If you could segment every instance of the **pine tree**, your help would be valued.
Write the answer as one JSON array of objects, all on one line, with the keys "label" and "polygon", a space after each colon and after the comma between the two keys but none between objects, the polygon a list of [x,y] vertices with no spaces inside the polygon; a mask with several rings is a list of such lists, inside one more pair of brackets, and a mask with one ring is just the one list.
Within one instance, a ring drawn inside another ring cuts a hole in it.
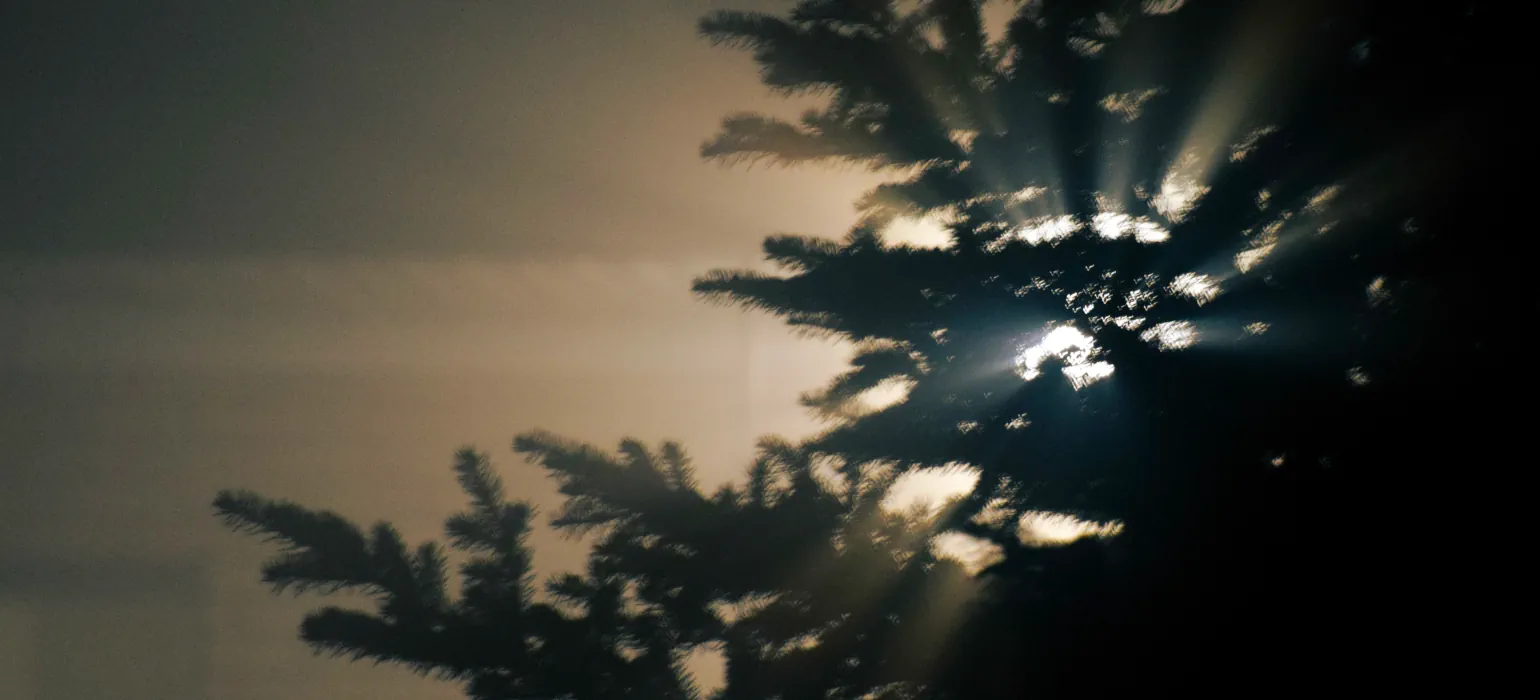
[{"label": "pine tree", "polygon": [[464,682],[470,697],[482,700],[513,698],[693,698],[696,694],[677,657],[675,644],[657,614],[629,607],[624,580],[596,566],[582,576],[570,574],[549,581],[546,602],[535,596],[526,541],[533,510],[527,503],[506,501],[501,482],[484,456],[469,449],[457,453],[454,469],[471,507],[446,520],[446,535],[459,563],[460,595],[448,594],[448,554],[443,546],[430,542],[410,551],[397,529],[379,522],[367,532],[332,512],[312,510],[245,492],[222,492],[214,502],[219,515],[237,530],[262,535],[283,545],[283,553],[263,565],[263,579],[278,591],[363,594],[375,601],[375,611],[328,606],[305,616],[300,637],[319,652],[404,665],[421,673]]},{"label": "pine tree", "polygon": [[[730,116],[702,154],[725,162],[856,163],[895,174],[858,203],[864,216],[844,241],[776,234],[763,247],[782,274],[713,271],[694,284],[700,296],[778,314],[794,328],[855,343],[852,368],[803,400],[831,426],[802,445],[767,439],[741,483],[703,493],[681,448],[625,441],[614,454],[537,432],[518,437],[514,449],[544,466],[567,500],[552,525],[595,538],[587,572],[551,579],[545,600],[533,594],[523,540],[531,510],[505,502],[483,456],[462,451],[456,467],[473,507],[447,523],[452,549],[465,555],[460,596],[447,595],[444,550],[428,545],[411,553],[388,525],[367,534],[336,516],[242,493],[222,493],[217,506],[234,526],[275,536],[291,549],[263,570],[275,586],[368,591],[380,602],[374,613],[325,608],[307,618],[301,634],[318,649],[400,663],[465,681],[473,697],[692,697],[680,659],[705,644],[725,650],[728,699],[1094,697],[1268,689],[1380,687],[1390,673],[1364,649],[1403,667],[1436,647],[1405,606],[1460,575],[1427,570],[1427,555],[1456,556],[1449,538],[1379,536],[1372,524],[1416,522],[1459,490],[1449,458],[1466,449],[1466,483],[1499,449],[1477,432],[1502,388],[1470,378],[1513,357],[1517,276],[1492,274],[1505,191],[1491,175],[1520,114],[1506,105],[1503,17],[1481,2],[1419,8],[1374,1],[1044,0],[1012,4],[1004,35],[988,34],[978,1],[801,0],[786,16],[724,11],[701,20],[706,39],[753,52],[765,85],[788,94],[825,94],[828,103],[792,123],[750,113]],[[981,475],[975,491],[931,513],[890,513],[879,505],[896,478],[914,469],[962,464]],[[1121,525],[1118,534],[1047,547],[1022,536],[1026,517],[1044,512]],[[958,530],[1000,549],[999,561],[976,576],[936,549],[938,535]],[[903,217],[943,221],[950,245],[925,249],[884,239],[887,225]],[[903,400],[879,410],[862,409],[862,396],[887,382],[907,387]]]},{"label": "pine tree", "polygon": [[[1242,677],[1290,671],[1302,683],[1343,674],[1373,679],[1357,650],[1369,646],[1410,654],[1430,640],[1385,592],[1406,587],[1407,568],[1430,544],[1424,539],[1368,545],[1354,523],[1423,519],[1447,484],[1451,456],[1474,448],[1493,459],[1489,407],[1499,394],[1454,368],[1493,366],[1512,350],[1516,279],[1492,274],[1503,188],[1490,180],[1509,145],[1493,135],[1514,133],[1501,52],[1510,50],[1497,7],[1451,2],[1416,9],[1384,2],[1019,2],[1002,38],[990,39],[974,0],[898,4],[873,0],[805,0],[786,16],[720,11],[701,22],[701,33],[720,45],[752,51],[766,85],[785,94],[827,94],[827,105],[791,122],[746,113],[729,117],[702,155],[727,162],[854,163],[895,174],[859,203],[865,216],[843,242],[782,234],[765,240],[764,255],[784,272],[716,271],[696,281],[702,297],[777,314],[795,328],[856,343],[852,369],[805,401],[834,422],[807,449],[852,463],[887,462],[909,469],[965,462],[981,471],[979,486],[947,524],[998,543],[1009,555],[991,574],[1010,578],[1042,556],[1020,545],[1018,516],[1044,511],[1123,524],[1123,534],[1103,545],[1102,573],[1077,605],[1095,615],[1038,627],[1036,648],[1061,639],[1024,683],[1042,694],[1191,688],[1217,666]],[[929,250],[883,239],[884,228],[896,217],[930,217],[944,223],[951,245]],[[909,386],[906,399],[878,411],[851,410],[861,393],[894,381]],[[1096,675],[1110,664],[1130,675]]]},{"label": "pine tree", "polygon": [[[375,602],[373,611],[327,606],[305,617],[300,637],[319,652],[404,665],[422,673],[462,682],[476,700],[523,698],[696,698],[700,696],[683,663],[689,652],[704,645],[725,646],[728,684],[719,697],[825,697],[826,689],[845,689],[855,698],[878,686],[914,686],[940,648],[931,643],[956,624],[975,584],[960,563],[936,555],[936,514],[890,512],[879,507],[895,475],[868,474],[854,481],[816,473],[808,454],[783,441],[766,439],[742,481],[706,494],[697,487],[689,460],[679,446],[668,442],[655,451],[629,439],[614,454],[535,431],[518,437],[514,449],[544,467],[568,499],[551,524],[560,531],[594,537],[587,572],[550,577],[543,597],[535,594],[525,542],[534,510],[523,502],[508,502],[486,456],[466,448],[457,454],[454,468],[472,507],[446,520],[449,550],[430,542],[410,551],[392,525],[378,523],[368,533],[338,515],[238,491],[220,493],[216,510],[234,528],[280,542],[285,551],[263,566],[263,579],[278,591],[363,593]],[[460,594],[447,594],[451,560],[459,559]]]}]

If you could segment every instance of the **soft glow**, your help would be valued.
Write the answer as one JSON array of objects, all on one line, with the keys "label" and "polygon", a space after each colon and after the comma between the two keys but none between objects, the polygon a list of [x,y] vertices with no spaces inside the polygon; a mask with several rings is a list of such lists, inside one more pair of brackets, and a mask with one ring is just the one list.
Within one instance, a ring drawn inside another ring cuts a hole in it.
[{"label": "soft glow", "polygon": [[1108,112],[1122,116],[1125,122],[1133,122],[1139,117],[1146,102],[1164,92],[1163,88],[1151,88],[1144,90],[1110,94],[1104,97],[1100,103],[1101,107]]},{"label": "soft glow", "polygon": [[1231,146],[1230,161],[1235,162],[1242,161],[1253,152],[1264,137],[1277,131],[1276,127],[1267,126],[1254,129],[1250,132],[1237,143]]},{"label": "soft glow", "polygon": [[1200,306],[1210,301],[1218,295],[1220,290],[1217,280],[1207,275],[1188,272],[1181,274],[1174,278],[1169,287],[1170,291],[1174,294],[1192,297]]},{"label": "soft glow", "polygon": [[[971,493],[979,482],[979,471],[967,465],[955,464],[942,467],[914,470],[903,475],[892,485],[882,503],[883,508],[891,512],[922,511],[933,516],[951,500]],[[1031,511],[1017,519],[1017,533],[1022,543],[1040,545],[1063,543],[1086,537],[1112,537],[1123,530],[1121,523],[1099,523],[1080,520],[1065,514],[1036,511]],[[1002,549],[997,545],[953,530],[937,535],[933,542],[934,551],[940,555],[957,561],[974,574],[1001,559]],[[976,521],[983,522],[1011,517],[1003,503],[993,503]]]},{"label": "soft glow", "polygon": [[1040,375],[1038,369],[1044,360],[1051,356],[1058,356],[1070,363],[1069,357],[1073,354],[1079,359],[1088,360],[1092,342],[1091,338],[1073,326],[1060,326],[1044,336],[1039,343],[1022,351],[1018,359],[1018,370],[1024,378],[1030,380]]},{"label": "soft glow", "polygon": [[885,381],[870,389],[860,395],[860,403],[866,410],[877,411],[890,407],[906,399],[909,393],[913,389],[914,383],[909,380],[896,379]]},{"label": "soft glow", "polygon": [[1069,365],[1063,369],[1063,373],[1077,390],[1112,375],[1115,367],[1109,362],[1098,361],[1084,364]]},{"label": "soft glow", "polygon": [[1158,324],[1152,327],[1140,335],[1147,342],[1155,343],[1161,350],[1178,350],[1190,347],[1196,343],[1198,336],[1196,328],[1190,321],[1172,321]]},{"label": "soft glow", "polygon": [[951,140],[963,150],[970,150],[978,134],[976,130],[957,129],[951,131],[949,135]]},{"label": "soft glow", "polygon": [[1306,210],[1312,213],[1320,213],[1341,193],[1341,187],[1337,185],[1333,185],[1322,188],[1315,193],[1307,203]]},{"label": "soft glow", "polygon": [[1045,217],[1033,220],[1012,230],[1008,237],[1034,245],[1054,242],[1070,236],[1082,227],[1072,216],[1062,215],[1061,216]]},{"label": "soft glow", "polygon": [[1159,243],[1170,239],[1169,231],[1157,223],[1142,217],[1135,222],[1134,231],[1135,240],[1141,243]]},{"label": "soft glow", "polygon": [[928,249],[949,249],[954,243],[952,236],[938,217],[928,217],[921,219],[899,218],[890,223],[882,232],[882,239],[889,244]]},{"label": "soft glow", "polygon": [[1104,212],[1093,216],[1093,226],[1100,236],[1110,240],[1119,238],[1127,231],[1132,230],[1132,218],[1125,214]]},{"label": "soft glow", "polygon": [[1147,310],[1153,307],[1158,300],[1158,296],[1154,293],[1146,289],[1135,289],[1130,291],[1125,295],[1124,302],[1125,306],[1130,310]]},{"label": "soft glow", "polygon": [[1130,331],[1137,330],[1144,325],[1147,321],[1146,317],[1138,316],[1125,315],[1110,318],[1112,323],[1121,329]]},{"label": "soft glow", "polygon": [[1114,372],[1111,363],[1092,361],[1097,349],[1092,338],[1074,326],[1060,326],[1047,333],[1037,344],[1024,349],[1018,357],[1016,365],[1018,374],[1024,379],[1029,381],[1039,376],[1041,364],[1049,357],[1058,357],[1065,361],[1063,373],[1077,389],[1109,376]]},{"label": "soft glow", "polygon": [[1178,176],[1174,174],[1166,177],[1161,186],[1160,192],[1152,198],[1152,204],[1156,210],[1172,222],[1180,222],[1202,196],[1208,192],[1209,188],[1203,185],[1194,178]]},{"label": "soft glow", "polygon": [[1235,256],[1235,267],[1242,273],[1247,273],[1273,252],[1276,244],[1268,243],[1243,251]]},{"label": "soft glow", "polygon": [[1093,216],[1093,227],[1103,239],[1113,240],[1132,234],[1136,241],[1143,243],[1157,243],[1167,241],[1170,237],[1169,232],[1159,224],[1144,217],[1134,218],[1122,213],[1104,212]]},{"label": "soft glow", "polygon": [[1366,289],[1366,293],[1370,307],[1376,307],[1388,301],[1390,297],[1390,293],[1386,287],[1386,278],[1382,276],[1374,278]]},{"label": "soft glow", "polygon": [[899,477],[890,488],[882,503],[883,508],[892,511],[905,511],[916,508],[921,508],[933,513],[944,505],[950,499],[971,493],[979,481],[979,472],[970,466],[958,464],[942,467],[912,470]]},{"label": "soft glow", "polygon": [[1121,522],[1101,523],[1080,520],[1066,514],[1043,512],[1031,512],[1024,515],[1021,519],[1018,532],[1021,540],[1026,543],[1048,544],[1069,542],[1086,537],[1112,537],[1122,532],[1123,528]]},{"label": "soft glow", "polygon": [[1047,192],[1047,188],[1039,186],[1029,186],[1013,193],[1009,194],[1009,201],[1016,203],[1022,203],[1035,200]]},{"label": "soft glow", "polygon": [[958,532],[950,531],[938,534],[933,541],[933,550],[939,556],[957,561],[969,574],[976,574],[1003,559],[1003,548],[993,543]]}]

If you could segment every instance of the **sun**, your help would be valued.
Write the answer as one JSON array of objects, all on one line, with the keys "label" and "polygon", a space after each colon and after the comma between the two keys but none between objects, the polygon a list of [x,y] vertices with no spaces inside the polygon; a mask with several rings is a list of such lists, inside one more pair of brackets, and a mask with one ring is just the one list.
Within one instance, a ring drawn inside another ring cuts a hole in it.
[{"label": "sun", "polygon": [[1093,338],[1074,326],[1064,324],[1048,332],[1037,344],[1026,347],[1020,351],[1016,361],[1016,372],[1024,379],[1029,381],[1040,376],[1040,365],[1049,357],[1058,357],[1065,362],[1063,373],[1077,389],[1112,375],[1114,368],[1112,364],[1094,359],[1098,349]]}]

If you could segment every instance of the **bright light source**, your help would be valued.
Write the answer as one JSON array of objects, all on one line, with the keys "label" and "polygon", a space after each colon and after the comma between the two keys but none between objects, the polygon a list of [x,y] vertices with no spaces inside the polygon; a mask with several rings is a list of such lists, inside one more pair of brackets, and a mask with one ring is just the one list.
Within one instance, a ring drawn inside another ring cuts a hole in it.
[{"label": "bright light source", "polygon": [[1153,197],[1152,203],[1156,210],[1172,222],[1180,222],[1202,196],[1208,192],[1209,188],[1200,184],[1197,180],[1172,174],[1168,176],[1162,183],[1159,193]]},{"label": "bright light source", "polygon": [[1111,363],[1092,361],[1097,350],[1093,338],[1073,326],[1059,326],[1046,334],[1039,343],[1021,351],[1016,362],[1017,373],[1024,379],[1030,381],[1040,375],[1039,367],[1049,357],[1060,357],[1065,363],[1063,373],[1077,389],[1111,375],[1114,369]]},{"label": "bright light source", "polygon": [[1112,212],[1102,212],[1093,217],[1093,227],[1102,238],[1109,240],[1115,240],[1127,235],[1133,235],[1136,241],[1143,243],[1159,243],[1170,239],[1169,231],[1156,222],[1143,217],[1136,219],[1125,214]]}]

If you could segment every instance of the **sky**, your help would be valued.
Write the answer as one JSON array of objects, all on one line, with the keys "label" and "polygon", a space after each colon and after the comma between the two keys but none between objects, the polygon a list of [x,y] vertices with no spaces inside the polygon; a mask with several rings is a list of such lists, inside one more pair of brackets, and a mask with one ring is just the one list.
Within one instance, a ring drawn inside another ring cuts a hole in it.
[{"label": "sky", "polygon": [[[772,0],[330,0],[148,0],[132,3],[22,0],[0,11],[0,321],[0,700],[219,698],[223,700],[460,698],[458,689],[396,670],[315,657],[296,639],[301,614],[320,600],[273,597],[257,578],[268,547],[222,529],[209,505],[218,488],[237,487],[333,509],[364,522],[391,519],[414,541],[437,536],[444,517],[462,504],[449,470],[453,450],[468,443],[489,452],[515,494],[551,508],[551,487],[507,448],[514,434],[539,427],[608,446],[623,436],[684,441],[709,484],[733,477],[746,464],[756,435],[812,430],[794,398],[840,370],[846,349],[792,336],[772,320],[692,300],[688,281],[711,268],[756,265],[761,237],[778,231],[840,236],[857,217],[850,202],[876,179],[858,172],[726,168],[699,160],[697,147],[730,111],[795,109],[760,88],[748,56],[712,48],[694,35],[694,19],[713,9],[782,9]],[[581,546],[544,533],[533,540],[542,572],[582,565]]]}]

